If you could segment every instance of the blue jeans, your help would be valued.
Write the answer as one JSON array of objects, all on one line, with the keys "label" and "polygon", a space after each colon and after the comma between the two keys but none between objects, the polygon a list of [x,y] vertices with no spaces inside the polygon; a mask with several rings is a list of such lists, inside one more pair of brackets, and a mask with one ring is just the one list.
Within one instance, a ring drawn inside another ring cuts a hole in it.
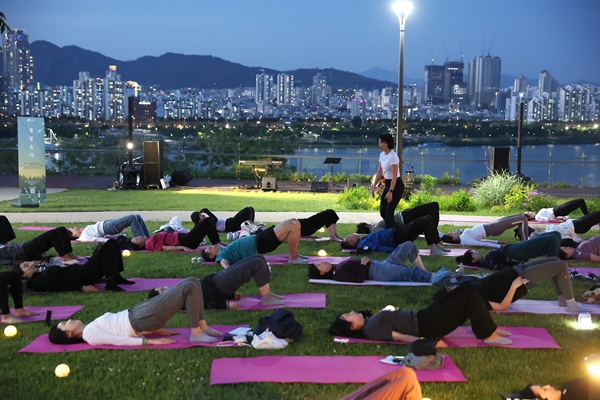
[{"label": "blue jeans", "polygon": [[406,261],[414,262],[419,253],[413,242],[404,242],[397,246],[387,259],[383,261],[374,260],[370,262],[369,279],[378,281],[397,282],[405,281],[410,282],[430,282],[432,274],[431,272],[424,271],[416,267],[410,267],[406,266]]},{"label": "blue jeans", "polygon": [[109,235],[113,235],[120,234],[125,228],[130,227],[132,232],[133,237],[141,236],[150,237],[150,234],[148,230],[144,221],[140,215],[136,214],[130,214],[116,219],[104,221],[102,228],[105,234]]}]

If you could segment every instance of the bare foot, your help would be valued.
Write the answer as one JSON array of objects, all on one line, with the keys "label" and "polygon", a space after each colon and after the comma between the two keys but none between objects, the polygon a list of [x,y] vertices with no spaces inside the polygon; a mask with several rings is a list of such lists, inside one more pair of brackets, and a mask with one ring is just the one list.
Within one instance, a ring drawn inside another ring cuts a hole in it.
[{"label": "bare foot", "polygon": [[25,322],[21,319],[16,317],[11,314],[6,314],[8,315],[2,315],[2,319],[0,322],[0,323],[5,324],[9,324]]},{"label": "bare foot", "polygon": [[494,333],[489,337],[485,339],[484,338],[484,343],[488,344],[497,345],[509,345],[513,343],[510,339],[501,336],[496,333]]},{"label": "bare foot", "polygon": [[242,298],[242,294],[238,292],[237,291],[234,295],[234,300],[240,300]]},{"label": "bare foot", "polygon": [[39,313],[32,312],[24,309],[17,309],[16,311],[15,309],[14,315],[17,317],[32,316],[39,315]]},{"label": "bare foot", "polygon": [[239,303],[235,302],[227,302],[227,308],[230,309],[238,309],[239,307]]},{"label": "bare foot", "polygon": [[100,290],[94,286],[92,285],[87,285],[83,287],[83,291],[86,292],[99,292]]}]

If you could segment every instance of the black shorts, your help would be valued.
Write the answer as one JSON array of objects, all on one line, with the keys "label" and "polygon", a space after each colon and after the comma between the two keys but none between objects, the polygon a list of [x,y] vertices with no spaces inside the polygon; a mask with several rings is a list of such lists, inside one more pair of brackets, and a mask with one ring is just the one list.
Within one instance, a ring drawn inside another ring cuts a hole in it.
[{"label": "black shorts", "polygon": [[255,236],[257,252],[260,254],[268,253],[274,251],[282,242],[279,241],[274,231],[275,225],[268,228],[258,231]]}]

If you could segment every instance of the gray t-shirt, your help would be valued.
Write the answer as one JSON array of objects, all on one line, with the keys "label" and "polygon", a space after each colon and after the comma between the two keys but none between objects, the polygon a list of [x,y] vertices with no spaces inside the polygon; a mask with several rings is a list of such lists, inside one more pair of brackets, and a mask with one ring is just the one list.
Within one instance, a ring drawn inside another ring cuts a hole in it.
[{"label": "gray t-shirt", "polygon": [[392,341],[392,330],[406,335],[419,336],[417,317],[417,311],[401,310],[391,311],[382,310],[366,320],[363,330],[363,333],[367,339],[383,341]]}]

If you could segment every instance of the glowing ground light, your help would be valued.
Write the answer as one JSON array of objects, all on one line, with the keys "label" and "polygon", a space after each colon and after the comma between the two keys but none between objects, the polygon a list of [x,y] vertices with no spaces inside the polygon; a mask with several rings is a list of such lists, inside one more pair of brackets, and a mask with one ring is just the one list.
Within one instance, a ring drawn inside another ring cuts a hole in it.
[{"label": "glowing ground light", "polygon": [[317,256],[323,257],[327,256],[327,252],[323,249],[322,249],[320,250],[319,250],[317,254],[319,255]]},{"label": "glowing ground light", "polygon": [[321,227],[318,231],[318,232],[323,233],[325,232],[325,228],[323,227]]},{"label": "glowing ground light", "polygon": [[593,375],[596,376],[600,376],[600,355],[595,354],[591,354],[593,355],[588,356],[584,359],[589,372]]},{"label": "glowing ground light", "polygon": [[67,377],[70,373],[70,369],[68,365],[64,364],[59,364],[55,369],[55,375],[60,378],[62,378]]},{"label": "glowing ground light", "polygon": [[131,254],[130,250],[127,250],[127,249],[123,251],[122,254],[123,257],[129,257]]},{"label": "glowing ground light", "polygon": [[577,326],[578,324],[579,329],[589,330],[594,329],[594,324],[593,324],[591,315],[587,312],[583,313],[578,314],[578,321]]},{"label": "glowing ground light", "polygon": [[4,330],[4,335],[7,337],[14,337],[17,333],[17,328],[13,325],[8,325]]}]

